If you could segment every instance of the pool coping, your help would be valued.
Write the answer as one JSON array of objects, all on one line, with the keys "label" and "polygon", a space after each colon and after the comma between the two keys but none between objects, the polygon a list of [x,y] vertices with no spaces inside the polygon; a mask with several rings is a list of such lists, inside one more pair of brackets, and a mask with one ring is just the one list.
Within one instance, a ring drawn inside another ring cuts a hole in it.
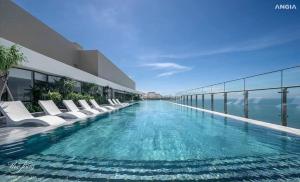
[{"label": "pool coping", "polygon": [[252,119],[242,117],[228,114],[218,112],[204,109],[186,105],[176,103],[169,101],[170,103],[181,106],[193,109],[204,112],[210,113],[216,115],[222,116],[228,118],[235,119],[233,120],[245,122],[260,126],[271,129],[284,132],[295,135],[300,136],[300,129],[293,128],[275,124],[269,123],[263,121]]},{"label": "pool coping", "polygon": [[94,119],[100,116],[106,115],[107,114],[111,114],[115,112],[133,105],[137,104],[139,102],[133,102],[135,103],[131,103],[128,105],[123,107],[119,107],[117,110],[110,112],[111,111],[101,113],[96,115],[92,115],[88,117],[81,119],[76,119],[68,120],[64,123],[60,125],[55,126],[35,127],[22,127],[18,126],[14,127],[1,127],[0,130],[0,146],[14,143],[21,142],[25,139],[31,136],[38,134],[46,133],[61,127],[66,126],[73,125],[74,123],[81,122],[86,122],[91,119]]}]

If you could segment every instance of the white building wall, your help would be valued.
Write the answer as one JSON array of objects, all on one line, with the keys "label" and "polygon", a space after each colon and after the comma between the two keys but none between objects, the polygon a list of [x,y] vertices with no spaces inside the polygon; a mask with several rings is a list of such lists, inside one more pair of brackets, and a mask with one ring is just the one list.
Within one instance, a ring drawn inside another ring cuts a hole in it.
[{"label": "white building wall", "polygon": [[[63,76],[71,78],[80,81],[92,83],[102,86],[108,86],[114,89],[134,93],[139,93],[138,91],[125,87],[107,80],[96,76],[66,64],[59,61],[46,56],[31,50],[25,47],[19,45],[21,52],[23,52],[27,59],[27,61],[23,63],[20,67],[42,72],[59,76]],[[0,45],[3,45],[7,47],[15,44],[15,43],[0,37]]]}]

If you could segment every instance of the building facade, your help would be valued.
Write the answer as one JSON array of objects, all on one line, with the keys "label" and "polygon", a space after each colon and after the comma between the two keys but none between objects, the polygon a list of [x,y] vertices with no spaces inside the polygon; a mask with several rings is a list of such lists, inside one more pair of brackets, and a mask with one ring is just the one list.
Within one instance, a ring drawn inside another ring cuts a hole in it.
[{"label": "building facade", "polygon": [[15,100],[29,101],[33,98],[30,92],[31,88],[37,83],[45,82],[49,85],[60,79],[64,78],[73,79],[76,83],[76,87],[75,91],[81,92],[84,83],[92,83],[98,85],[99,89],[103,90],[103,94],[110,98],[117,97],[123,97],[130,98],[130,96],[140,93],[136,89],[135,82],[129,77],[98,50],[85,50],[77,43],[71,42],[55,31],[9,0],[0,0],[0,44],[7,47],[15,44],[19,45],[20,49],[24,54],[27,59],[23,64],[10,70],[10,75],[8,83]]},{"label": "building facade", "polygon": [[155,92],[147,92],[149,93],[145,93],[143,96],[143,99],[156,100],[162,99],[164,97],[160,94]]}]

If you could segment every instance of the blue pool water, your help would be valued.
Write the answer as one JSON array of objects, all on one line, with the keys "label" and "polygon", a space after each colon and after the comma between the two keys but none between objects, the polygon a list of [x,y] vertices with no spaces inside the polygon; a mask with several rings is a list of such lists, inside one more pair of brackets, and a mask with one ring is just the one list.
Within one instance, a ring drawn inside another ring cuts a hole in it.
[{"label": "blue pool water", "polygon": [[[224,118],[201,112],[180,106],[164,101],[144,101],[140,103],[108,115],[75,124],[71,126],[58,129],[50,133],[31,137],[22,143],[22,147],[22,151],[11,156],[2,155],[0,174],[0,180],[7,181],[11,180],[22,181],[98,181],[106,179],[115,180],[121,179],[136,180],[185,180],[224,181],[241,181],[300,180],[300,138],[295,136]],[[6,146],[2,146],[1,151],[14,150]],[[27,167],[21,170],[17,169],[25,163]],[[13,148],[21,144],[14,144]]]}]

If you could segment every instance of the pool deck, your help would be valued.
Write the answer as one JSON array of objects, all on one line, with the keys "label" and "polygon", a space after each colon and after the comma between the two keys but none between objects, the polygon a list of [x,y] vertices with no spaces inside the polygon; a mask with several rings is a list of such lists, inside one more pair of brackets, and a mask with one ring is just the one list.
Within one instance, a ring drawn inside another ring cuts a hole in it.
[{"label": "pool deck", "polygon": [[[64,124],[55,126],[34,127],[4,127],[0,128],[0,145],[9,144],[13,143],[20,142],[26,138],[37,134],[50,132],[50,131],[60,127],[65,126],[71,125],[77,122],[86,121],[87,119],[91,119],[111,112],[103,112],[101,113],[96,115],[92,115],[84,119],[79,119],[67,120]],[[116,110],[116,111],[130,106],[135,104],[137,103],[132,103],[127,106],[121,107]]]},{"label": "pool deck", "polygon": [[257,120],[241,117],[228,114],[226,114],[214,111],[204,109],[191,106],[170,102],[170,103],[184,107],[190,108],[193,109],[200,111],[205,112],[224,117],[233,119],[236,121],[240,121],[249,123],[260,126],[275,130],[284,132],[295,135],[300,136],[300,129],[293,128],[280,125],[269,123]]}]

